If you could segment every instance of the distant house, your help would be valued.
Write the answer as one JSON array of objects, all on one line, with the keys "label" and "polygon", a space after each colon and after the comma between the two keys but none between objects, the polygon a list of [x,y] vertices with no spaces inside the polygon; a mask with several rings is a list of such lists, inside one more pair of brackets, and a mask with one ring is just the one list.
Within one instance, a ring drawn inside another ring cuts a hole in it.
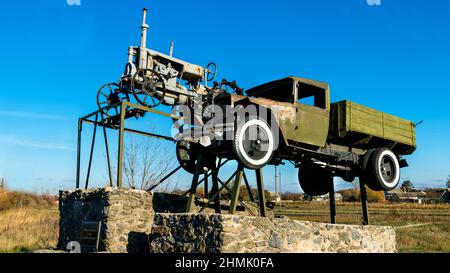
[{"label": "distant house", "polygon": [[281,197],[280,193],[272,191],[268,192],[270,193],[270,200],[273,202],[279,202],[281,201]]},{"label": "distant house", "polygon": [[427,203],[450,203],[450,190],[449,188],[443,189],[445,188],[434,188],[430,189],[426,189],[427,197],[426,199]]},{"label": "distant house", "polygon": [[[336,192],[334,195],[335,197],[335,201],[342,201],[343,199],[343,197],[341,193]],[[329,200],[329,194],[325,194],[327,195],[322,195],[320,198],[321,201],[328,200]]]},{"label": "distant house", "polygon": [[391,191],[386,193],[386,200],[392,202],[397,202],[414,203],[423,204],[427,194],[426,193],[422,191],[406,192],[401,189],[395,189]]},{"label": "distant house", "polygon": [[450,188],[448,188],[444,190],[440,199],[440,202],[446,203],[450,203]]}]

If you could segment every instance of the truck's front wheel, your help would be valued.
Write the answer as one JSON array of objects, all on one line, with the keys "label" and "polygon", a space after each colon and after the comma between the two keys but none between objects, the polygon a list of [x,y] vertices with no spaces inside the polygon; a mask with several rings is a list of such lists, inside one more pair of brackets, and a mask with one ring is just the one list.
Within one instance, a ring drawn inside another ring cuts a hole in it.
[{"label": "truck's front wheel", "polygon": [[259,169],[269,163],[275,151],[275,139],[271,129],[267,122],[263,119],[251,116],[239,122],[236,127],[233,143],[233,148],[239,162],[249,169]]},{"label": "truck's front wheel", "polygon": [[369,155],[367,165],[365,169],[360,177],[361,182],[365,183],[370,189],[377,191],[389,191],[395,189],[398,184],[400,180],[400,166],[399,161],[397,157],[390,149],[386,148],[380,148],[375,150]]}]

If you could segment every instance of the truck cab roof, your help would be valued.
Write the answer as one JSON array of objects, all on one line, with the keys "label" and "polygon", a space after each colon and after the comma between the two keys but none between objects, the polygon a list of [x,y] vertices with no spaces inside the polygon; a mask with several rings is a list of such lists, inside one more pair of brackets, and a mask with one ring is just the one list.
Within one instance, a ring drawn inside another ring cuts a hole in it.
[{"label": "truck cab roof", "polygon": [[329,86],[327,83],[295,76],[289,76],[281,79],[262,84],[247,90],[246,94],[251,97],[260,97],[282,102],[294,103],[304,98],[313,97],[317,98],[314,104],[319,107],[327,107],[324,104],[330,103],[326,99],[329,98]]}]

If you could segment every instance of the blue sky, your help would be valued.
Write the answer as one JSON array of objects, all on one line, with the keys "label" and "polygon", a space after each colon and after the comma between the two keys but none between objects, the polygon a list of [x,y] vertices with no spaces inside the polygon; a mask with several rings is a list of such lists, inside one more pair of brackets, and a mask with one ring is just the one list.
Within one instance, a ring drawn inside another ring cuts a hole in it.
[{"label": "blue sky", "polygon": [[[369,6],[365,0],[263,1],[207,1],[81,0],[81,6],[68,6],[65,0],[34,0],[12,1],[2,1],[0,57],[0,80],[2,84],[0,100],[0,177],[5,177],[10,188],[16,189],[55,192],[58,188],[73,188],[75,175],[77,118],[96,109],[95,97],[98,87],[104,83],[118,80],[126,62],[127,46],[139,44],[139,29],[142,6],[150,9],[148,21],[150,27],[148,47],[167,53],[170,41],[175,41],[175,56],[200,65],[213,61],[218,64],[221,78],[234,79],[245,88],[289,75],[298,75],[330,83],[332,101],[347,99],[414,121],[424,121],[417,129],[418,150],[408,160],[411,167],[403,169],[402,179],[411,179],[417,187],[444,186],[444,181],[450,173],[450,68],[450,3],[446,1],[395,1],[381,0],[381,6]],[[296,170],[288,164],[282,168],[283,190],[299,191]],[[104,177],[103,151],[99,150],[93,175],[93,185],[101,185]],[[182,186],[190,182],[186,174],[181,174],[176,178]],[[270,189],[272,183],[272,168],[268,166],[266,183]],[[164,128],[160,120],[150,126]],[[339,187],[352,186],[338,181]]]}]

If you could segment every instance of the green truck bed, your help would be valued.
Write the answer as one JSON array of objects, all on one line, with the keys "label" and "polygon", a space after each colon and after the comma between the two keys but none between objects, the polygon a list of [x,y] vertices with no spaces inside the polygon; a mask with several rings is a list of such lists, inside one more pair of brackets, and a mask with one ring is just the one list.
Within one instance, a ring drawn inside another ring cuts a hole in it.
[{"label": "green truck bed", "polygon": [[329,138],[332,143],[344,145],[357,148],[367,149],[384,146],[389,147],[399,154],[410,154],[416,149],[416,140],[415,125],[413,122],[384,113],[357,103],[346,100],[331,104],[330,127]]}]

